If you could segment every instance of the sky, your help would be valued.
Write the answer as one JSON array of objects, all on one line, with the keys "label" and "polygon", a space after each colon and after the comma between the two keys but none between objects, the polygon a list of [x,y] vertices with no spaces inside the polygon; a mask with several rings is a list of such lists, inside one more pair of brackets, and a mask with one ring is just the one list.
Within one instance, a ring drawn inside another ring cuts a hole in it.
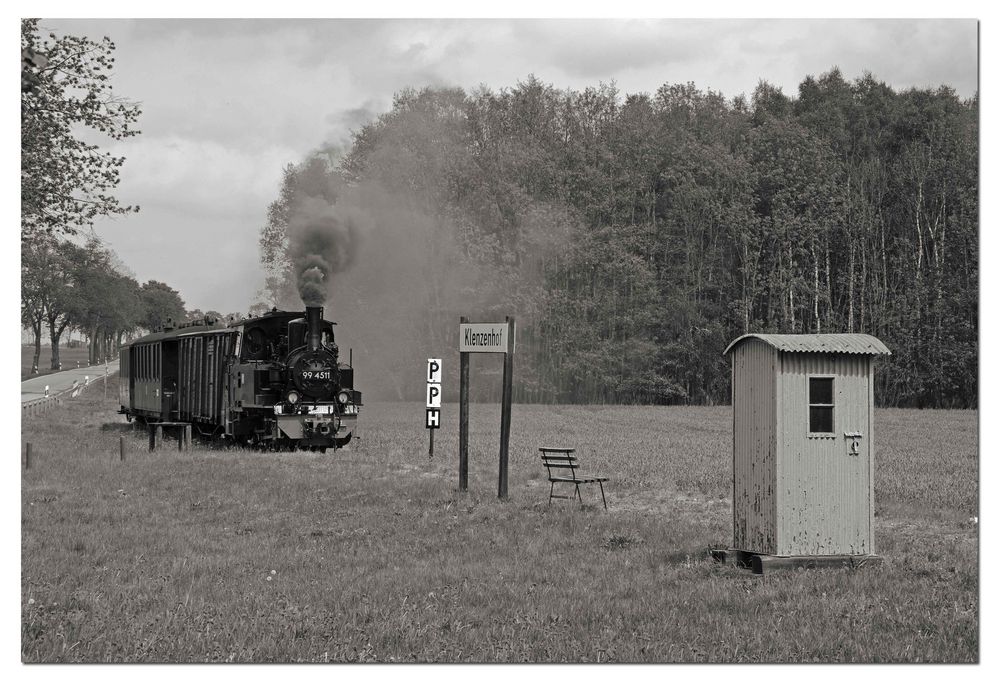
[{"label": "sky", "polygon": [[919,19],[888,20],[558,19],[326,19],[43,19],[40,26],[49,31],[92,37],[109,36],[116,44],[113,86],[117,95],[141,103],[140,136],[105,146],[126,159],[117,195],[123,203],[141,206],[139,214],[97,221],[94,228],[142,282],[154,278],[179,290],[189,309],[245,312],[262,284],[256,241],[270,202],[277,197],[283,166],[299,162],[322,144],[350,145],[354,131],[391,107],[393,94],[406,87],[444,86],[508,88],[532,74],[555,87],[579,89],[614,80],[622,94],[654,91],[665,83],[691,82],[729,97],[751,93],[762,78],[794,96],[805,75],[818,76],[836,65],[849,80],[867,71],[896,88],[951,86],[964,98],[976,93],[978,80],[978,25],[975,20]]}]

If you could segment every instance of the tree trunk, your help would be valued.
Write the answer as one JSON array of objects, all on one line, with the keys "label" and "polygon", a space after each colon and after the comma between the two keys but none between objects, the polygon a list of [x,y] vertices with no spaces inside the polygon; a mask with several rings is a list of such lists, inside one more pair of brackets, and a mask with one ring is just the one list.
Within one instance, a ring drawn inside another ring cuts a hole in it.
[{"label": "tree trunk", "polygon": [[856,250],[853,238],[849,234],[848,239],[848,249],[849,253],[848,260],[848,307],[847,332],[854,332],[854,312],[855,308],[854,304],[855,284],[855,280]]},{"label": "tree trunk", "polygon": [[33,374],[37,374],[39,370],[40,355],[41,349],[42,317],[37,317],[32,323],[32,332],[34,339],[34,349],[31,373]]},{"label": "tree trunk", "polygon": [[61,370],[61,366],[59,352],[59,343],[63,332],[66,326],[65,324],[56,327],[54,320],[49,320],[49,328],[51,348],[51,353],[50,370]]},{"label": "tree trunk", "polygon": [[814,242],[811,250],[811,254],[813,261],[813,309],[815,333],[821,333],[821,322],[819,312],[819,297],[820,293],[819,282],[819,261]]}]

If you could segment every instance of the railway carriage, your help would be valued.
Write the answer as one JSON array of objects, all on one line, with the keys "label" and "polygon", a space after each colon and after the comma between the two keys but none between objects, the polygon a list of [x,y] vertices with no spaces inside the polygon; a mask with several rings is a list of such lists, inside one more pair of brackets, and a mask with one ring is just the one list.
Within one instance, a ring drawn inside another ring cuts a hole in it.
[{"label": "railway carriage", "polygon": [[305,313],[273,310],[265,315],[226,325],[209,320],[149,334],[121,349],[120,412],[144,422],[190,422],[201,434],[235,442],[273,448],[307,448],[321,451],[346,445],[355,434],[362,396],[354,387],[353,364],[340,362],[332,322],[322,319],[322,307],[307,307]]}]

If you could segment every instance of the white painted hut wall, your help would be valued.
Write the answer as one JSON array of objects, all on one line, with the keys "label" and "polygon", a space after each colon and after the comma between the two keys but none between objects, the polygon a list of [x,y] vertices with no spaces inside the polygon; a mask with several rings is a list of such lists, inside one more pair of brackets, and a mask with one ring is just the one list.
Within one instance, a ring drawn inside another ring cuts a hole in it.
[{"label": "white painted hut wall", "polygon": [[749,339],[733,350],[732,364],[734,463],[734,492],[733,499],[734,549],[769,554],[776,553],[776,537],[775,524],[777,445],[776,422],[776,384],[777,350],[760,340]]},{"label": "white painted hut wall", "polygon": [[[872,521],[873,503],[872,478],[872,419],[871,356],[852,354],[820,354],[780,353],[777,390],[780,428],[779,467],[776,477],[777,505],[777,555],[840,555],[873,553]],[[808,379],[810,375],[834,375],[834,437],[809,436]],[[863,433],[859,455],[848,455],[845,432]]]}]

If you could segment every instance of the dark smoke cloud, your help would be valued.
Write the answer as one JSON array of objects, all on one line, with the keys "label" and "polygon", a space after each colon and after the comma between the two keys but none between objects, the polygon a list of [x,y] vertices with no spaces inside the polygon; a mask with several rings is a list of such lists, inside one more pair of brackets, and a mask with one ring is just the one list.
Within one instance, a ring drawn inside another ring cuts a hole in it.
[{"label": "dark smoke cloud", "polygon": [[345,270],[353,263],[358,243],[358,219],[351,214],[340,210],[328,199],[318,196],[309,196],[301,194],[293,200],[288,227],[289,251],[300,297],[306,306],[324,306],[328,298],[332,276]]}]

